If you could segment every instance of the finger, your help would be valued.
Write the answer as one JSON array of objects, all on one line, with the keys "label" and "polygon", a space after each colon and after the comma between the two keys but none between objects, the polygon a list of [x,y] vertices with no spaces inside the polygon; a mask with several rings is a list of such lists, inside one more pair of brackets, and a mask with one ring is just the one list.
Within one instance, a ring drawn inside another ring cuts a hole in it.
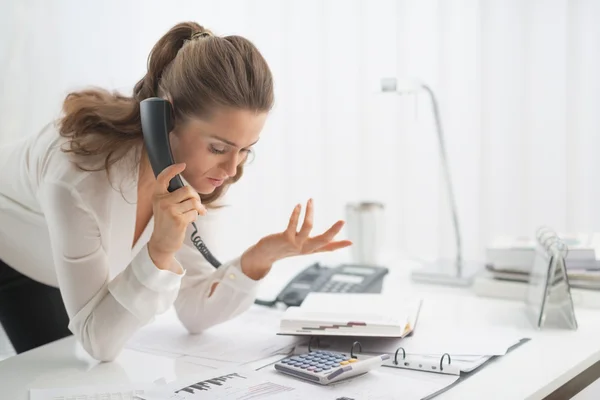
[{"label": "finger", "polygon": [[193,209],[188,211],[181,215],[188,225],[189,224],[197,220],[197,218],[199,214],[197,210],[195,209]]},{"label": "finger", "polygon": [[314,212],[313,199],[308,199],[307,206],[303,224],[301,229],[298,235],[298,240],[303,241],[307,239],[313,226],[313,216]]},{"label": "finger", "polygon": [[328,252],[338,250],[349,246],[353,244],[351,241],[347,240],[343,240],[341,241],[331,242],[321,247],[320,247],[313,251],[313,253],[324,252]]},{"label": "finger", "polygon": [[294,234],[294,237],[296,235],[298,222],[301,209],[301,207],[299,203],[294,209],[290,218],[288,226],[286,231]]},{"label": "finger", "polygon": [[330,228],[326,232],[322,234],[309,239],[303,246],[303,252],[307,253],[311,253],[332,241],[335,236],[339,233],[344,224],[344,221],[338,221]]},{"label": "finger", "polygon": [[168,187],[171,180],[173,178],[178,174],[184,171],[186,167],[186,163],[178,163],[169,166],[159,173],[157,177],[157,182],[156,189],[158,193],[168,193]]},{"label": "finger", "polygon": [[172,208],[174,214],[184,214],[194,209],[199,215],[205,215],[206,211],[205,207],[200,203],[199,199],[193,198],[173,205]]},{"label": "finger", "polygon": [[316,236],[310,240],[312,240],[316,242],[318,242],[322,245],[323,245],[331,241],[341,230],[345,223],[344,221],[340,220],[333,224],[327,231],[320,235]]},{"label": "finger", "polygon": [[189,186],[185,186],[176,190],[169,194],[169,200],[175,203],[180,203],[186,200],[193,199],[198,199],[200,202],[200,197],[198,193],[194,189]]}]

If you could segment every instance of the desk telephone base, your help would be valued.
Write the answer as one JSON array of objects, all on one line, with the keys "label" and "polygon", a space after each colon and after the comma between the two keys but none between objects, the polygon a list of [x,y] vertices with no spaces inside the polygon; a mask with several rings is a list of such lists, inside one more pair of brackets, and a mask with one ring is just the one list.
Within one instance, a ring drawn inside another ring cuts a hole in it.
[{"label": "desk telephone base", "polygon": [[360,265],[352,264],[345,264],[335,267],[325,267],[318,263],[315,263],[302,271],[289,282],[277,297],[277,302],[281,302],[288,306],[300,306],[306,297],[311,292],[357,293],[381,293],[384,277],[389,272],[387,268],[379,266]]}]

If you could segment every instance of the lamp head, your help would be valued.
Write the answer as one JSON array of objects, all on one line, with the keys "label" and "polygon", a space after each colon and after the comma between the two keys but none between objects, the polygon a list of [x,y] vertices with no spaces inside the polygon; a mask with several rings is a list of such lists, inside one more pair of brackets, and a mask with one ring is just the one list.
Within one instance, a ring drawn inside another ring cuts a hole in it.
[{"label": "lamp head", "polygon": [[399,80],[396,78],[381,78],[381,92],[395,92],[399,94],[414,94],[419,92],[423,89],[424,85],[420,80],[416,79],[403,79]]}]

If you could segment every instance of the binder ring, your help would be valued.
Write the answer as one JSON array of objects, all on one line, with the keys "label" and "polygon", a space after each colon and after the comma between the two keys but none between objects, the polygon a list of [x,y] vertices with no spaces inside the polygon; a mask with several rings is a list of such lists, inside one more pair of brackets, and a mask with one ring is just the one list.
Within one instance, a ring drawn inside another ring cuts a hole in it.
[{"label": "binder ring", "polygon": [[551,240],[555,240],[557,239],[557,235],[554,230],[549,227],[545,226],[542,227],[538,229],[537,238],[538,242],[547,250],[549,250],[550,245],[548,242]]},{"label": "binder ring", "polygon": [[351,356],[351,358],[357,358],[354,354],[354,349],[357,344],[359,347],[359,352],[362,352],[362,346],[360,342],[359,341],[355,341],[352,346],[350,354]]},{"label": "binder ring", "polygon": [[556,243],[557,245],[557,249],[560,254],[560,255],[562,258],[566,258],[567,257],[569,252],[569,248],[567,244],[562,240],[558,240]]},{"label": "binder ring", "polygon": [[403,347],[398,347],[395,353],[394,360],[394,364],[397,365],[398,365],[397,356],[398,358],[398,353],[401,349],[403,354],[403,359],[407,358],[406,357],[406,353]]},{"label": "binder ring", "polygon": [[448,353],[444,353],[440,360],[440,365],[439,367],[440,371],[443,371],[443,360],[447,355],[448,361],[449,366],[451,363],[451,359],[449,354]]},{"label": "binder ring", "polygon": [[316,339],[317,348],[318,347],[320,346],[320,342],[318,337],[312,336],[311,337],[308,344],[308,351],[309,353],[312,352],[311,344],[312,344],[313,339]]},{"label": "binder ring", "polygon": [[556,235],[553,229],[547,226],[541,226],[537,231],[537,239],[541,242],[546,235],[556,236]]}]

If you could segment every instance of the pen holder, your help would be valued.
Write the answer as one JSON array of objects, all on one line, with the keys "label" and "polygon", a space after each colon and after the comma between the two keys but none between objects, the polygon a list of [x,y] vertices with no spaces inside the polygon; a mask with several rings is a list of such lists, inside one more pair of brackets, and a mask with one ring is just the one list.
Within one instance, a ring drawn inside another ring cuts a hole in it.
[{"label": "pen holder", "polygon": [[352,263],[360,265],[370,265],[372,266],[381,264],[381,255],[384,232],[384,204],[377,202],[359,202],[346,204],[346,228],[348,232],[348,239],[354,243],[351,247]]},{"label": "pen holder", "polygon": [[566,267],[566,257],[568,253],[568,247],[552,229],[544,227],[538,230],[536,237],[536,251],[529,279],[527,294],[525,301],[528,315],[536,328],[552,327],[576,330],[578,326],[575,314]]}]

